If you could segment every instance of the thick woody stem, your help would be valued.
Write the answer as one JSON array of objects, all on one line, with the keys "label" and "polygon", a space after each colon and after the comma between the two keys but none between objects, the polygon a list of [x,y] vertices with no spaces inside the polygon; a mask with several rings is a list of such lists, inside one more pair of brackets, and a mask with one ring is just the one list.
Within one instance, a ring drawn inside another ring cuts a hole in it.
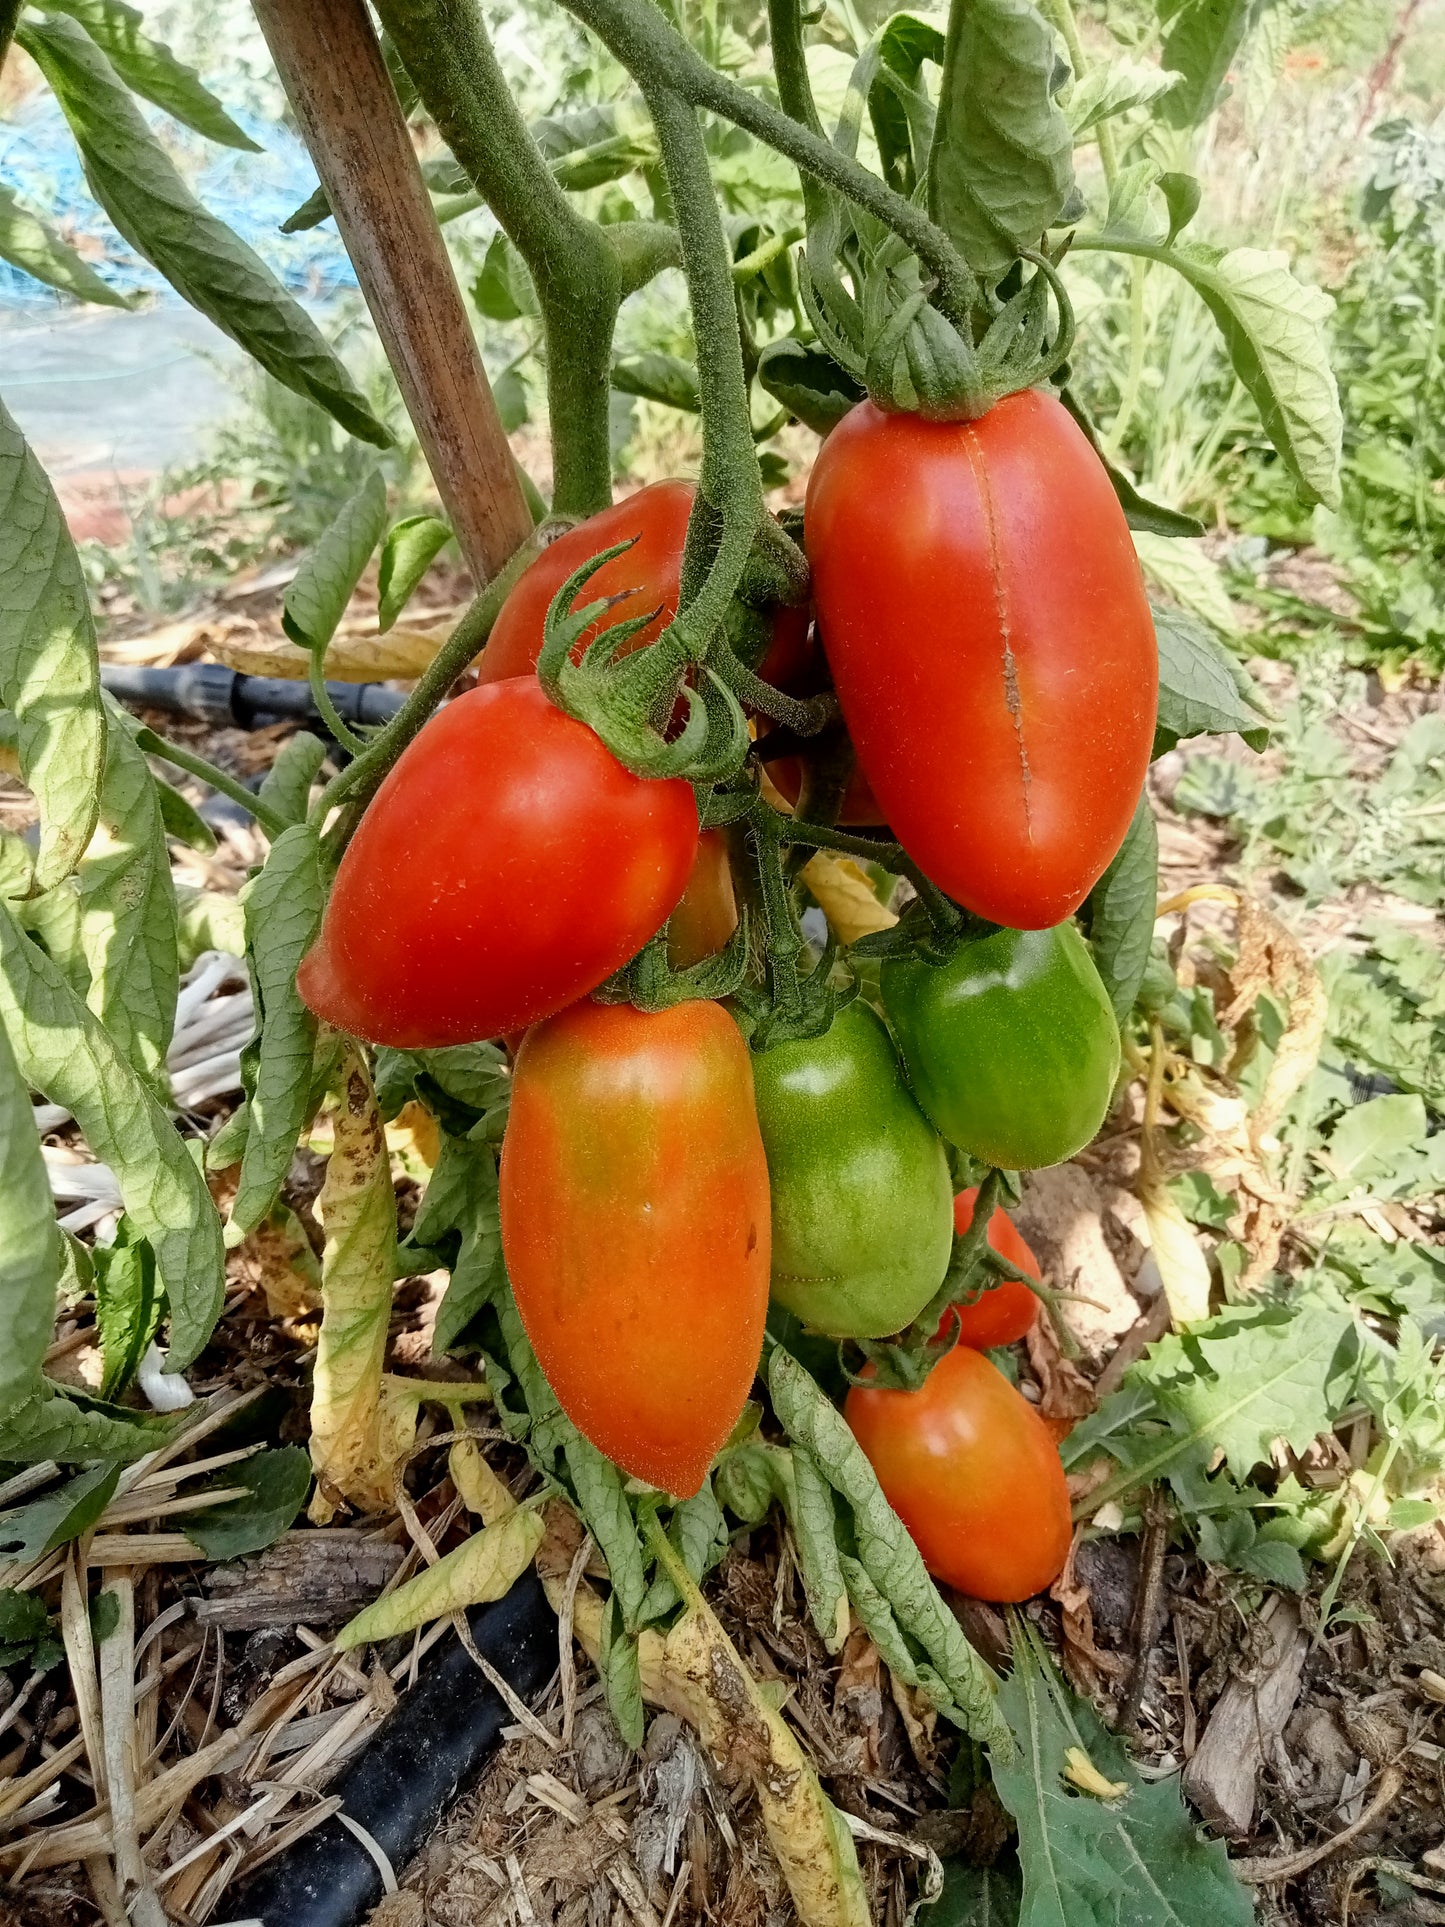
[{"label": "thick woody stem", "polygon": [[463,554],[479,587],[489,580],[530,532],[532,520],[393,86],[362,0],[255,0],[256,13],[311,154]]}]

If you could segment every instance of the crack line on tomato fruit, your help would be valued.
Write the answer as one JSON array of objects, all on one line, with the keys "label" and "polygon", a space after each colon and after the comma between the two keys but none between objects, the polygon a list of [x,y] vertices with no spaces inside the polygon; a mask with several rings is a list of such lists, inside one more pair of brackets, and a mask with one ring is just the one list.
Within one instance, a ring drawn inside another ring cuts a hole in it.
[{"label": "crack line on tomato fruit", "polygon": [[1002,575],[1000,546],[995,506],[986,466],[980,458],[976,433],[971,426],[965,429],[965,451],[979,491],[987,526],[996,612],[1002,644],[1005,699],[1017,741],[1026,832],[1032,843],[1032,820],[1030,804],[1031,773],[1023,727],[1022,704],[1017,672],[1017,661],[1011,646],[1009,621]]}]

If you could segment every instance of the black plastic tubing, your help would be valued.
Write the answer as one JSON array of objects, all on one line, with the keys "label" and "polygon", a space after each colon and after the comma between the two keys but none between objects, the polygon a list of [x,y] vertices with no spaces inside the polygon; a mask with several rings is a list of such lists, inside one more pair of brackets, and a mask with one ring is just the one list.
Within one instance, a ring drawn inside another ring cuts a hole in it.
[{"label": "black plastic tubing", "polygon": [[[423,1845],[444,1812],[475,1779],[513,1716],[453,1633],[428,1654],[418,1681],[401,1699],[368,1746],[329,1790],[341,1796],[345,1812],[373,1837],[398,1871]],[[235,1915],[260,1919],[268,1927],[355,1927],[383,1896],[383,1879],[374,1859],[335,1814],[259,1870],[228,1905]],[[522,1699],[530,1700],[548,1683],[557,1663],[557,1623],[534,1571],[529,1571],[503,1599],[468,1614],[474,1642]]]}]

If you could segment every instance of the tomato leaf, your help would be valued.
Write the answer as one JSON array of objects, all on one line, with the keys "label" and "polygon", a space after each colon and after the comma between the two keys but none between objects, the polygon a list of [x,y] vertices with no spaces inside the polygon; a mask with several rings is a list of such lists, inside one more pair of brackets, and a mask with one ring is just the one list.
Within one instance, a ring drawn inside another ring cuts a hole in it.
[{"label": "tomato leaf", "polygon": [[311,786],[318,776],[327,754],[327,745],[307,731],[300,731],[284,744],[258,791],[260,800],[289,825],[301,823],[306,816]]},{"label": "tomato leaf", "polygon": [[[999,1697],[1020,1744],[1009,1759],[992,1759],[994,1786],[1018,1828],[1023,1891],[1018,1927],[1115,1927],[1124,1895],[1130,1927],[1249,1927],[1255,1918],[1252,1900],[1231,1870],[1223,1842],[1205,1840],[1180,1798],[1177,1777],[1147,1782],[1137,1774],[1122,1743],[1109,1734],[1086,1701],[1067,1691],[1032,1628],[1015,1612],[1011,1617],[1015,1666]],[[1091,1768],[1089,1783],[1125,1789],[1113,1798],[1078,1791],[1082,1765]]]},{"label": "tomato leaf", "polygon": [[94,1255],[94,1285],[103,1368],[100,1390],[104,1400],[112,1400],[129,1385],[155,1332],[162,1307],[156,1288],[154,1256],[149,1245],[136,1235],[128,1217],[123,1217],[114,1244],[96,1248]]},{"label": "tomato leaf", "polygon": [[1165,592],[1172,602],[1221,636],[1236,634],[1239,623],[1224,584],[1222,570],[1210,555],[1197,543],[1163,540],[1145,530],[1134,534],[1135,548],[1146,576]]},{"label": "tomato leaf", "polygon": [[790,1510],[805,1595],[816,1628],[830,1653],[840,1650],[847,1633],[847,1591],[838,1547],[835,1500],[830,1486],[808,1449],[796,1445],[792,1452],[794,1506]]},{"label": "tomato leaf", "polygon": [[383,633],[390,629],[438,554],[453,537],[448,523],[428,514],[421,514],[398,521],[387,533],[380,560],[378,581],[379,595],[378,628]]},{"label": "tomato leaf", "polygon": [[1160,681],[1155,756],[1184,739],[1198,735],[1238,733],[1254,749],[1264,748],[1273,718],[1254,689],[1245,669],[1208,629],[1186,613],[1153,604],[1153,613],[1160,658]]},{"label": "tomato leaf", "polygon": [[53,1336],[57,1290],[62,1270],[62,1247],[26,1079],[22,1074],[4,1024],[0,1020],[0,1169],[5,1175],[0,1190],[0,1327],[6,1339],[0,1347],[0,1414],[8,1415],[39,1387],[42,1361]]},{"label": "tomato leaf", "polygon": [[993,282],[1003,275],[1017,254],[1010,241],[1034,247],[1068,207],[1074,191],[1073,142],[1067,120],[1053,98],[1056,66],[1053,33],[1027,0],[972,0],[951,7],[936,126],[928,166],[928,208],[975,270]]},{"label": "tomato leaf", "polygon": [[532,135],[559,184],[573,192],[600,186],[655,163],[658,155],[656,135],[649,116],[639,100],[626,99],[543,117],[530,124]]},{"label": "tomato leaf", "polygon": [[472,1533],[460,1546],[355,1616],[336,1636],[336,1648],[345,1651],[365,1643],[384,1640],[476,1605],[502,1598],[532,1562],[545,1531],[541,1512],[519,1508],[494,1523]]},{"label": "tomato leaf", "polygon": [[280,834],[262,870],[246,887],[244,895],[247,940],[259,1026],[249,1065],[248,1128],[228,1237],[234,1241],[266,1217],[290,1165],[308,1109],[317,1024],[296,988],[296,970],[319,929],[324,900],[318,834],[312,826],[298,822]]},{"label": "tomato leaf", "polygon": [[90,975],[88,1003],[138,1071],[152,1083],[161,1083],[174,1024],[180,972],[178,915],[161,795],[150,767],[114,705],[107,699],[106,762],[99,807],[100,848],[87,853],[77,874],[81,908],[81,936]]},{"label": "tomato leaf", "polygon": [[212,1331],[222,1303],[224,1271],[220,1224],[200,1170],[170,1122],[114,1040],[66,982],[54,963],[26,938],[7,909],[0,904],[0,1020],[7,1026],[23,1074],[36,1089],[74,1114],[94,1155],[114,1170],[127,1211],[153,1248],[171,1311],[171,1369],[181,1370],[196,1357]]},{"label": "tomato leaf", "polygon": [[929,1906],[925,1916],[927,1927],[1018,1927],[1021,1892],[1020,1876],[1010,1857],[1010,1864],[997,1863],[983,1869],[958,1858],[943,1861],[944,1884],[937,1900]]},{"label": "tomato leaf", "polygon": [[129,309],[135,301],[111,287],[47,224],[24,208],[9,189],[0,185],[0,258],[45,284],[86,302]]},{"label": "tomato leaf", "polygon": [[1144,977],[1153,940],[1158,884],[1158,829],[1146,788],[1141,794],[1132,822],[1118,851],[1092,891],[1087,904],[1087,929],[1095,962],[1117,1018],[1122,1023],[1132,1009]]},{"label": "tomato leaf", "polygon": [[789,1437],[812,1455],[819,1469],[852,1509],[860,1564],[892,1610],[900,1626],[920,1642],[935,1667],[971,1736],[1006,1752],[1011,1744],[997,1707],[995,1676],[966,1640],[956,1620],[942,1602],[911,1537],[886,1500],[870,1464],[842,1416],[807,1373],[781,1345],[774,1345],[768,1363],[768,1383],[775,1411]]},{"label": "tomato leaf", "polygon": [[153,39],[143,31],[143,15],[120,0],[36,0],[45,11],[67,13],[84,27],[132,91],[156,104],[196,132],[219,143],[248,152],[262,152],[261,147],[240,128],[201,81],[197,71],[180,61],[166,44]]},{"label": "tomato leaf", "polygon": [[197,202],[139,112],[115,70],[81,26],[64,16],[22,20],[15,38],[36,61],[51,86],[77,140],[90,189],[122,236],[162,273],[176,291],[233,339],[281,384],[323,406],[351,434],[385,447],[390,437],[319,330],[251,248]]},{"label": "tomato leaf", "polygon": [[697,372],[694,365],[676,356],[659,351],[646,351],[636,355],[620,357],[612,363],[611,386],[619,392],[650,400],[683,412],[698,413],[700,408]]},{"label": "tomato leaf", "polygon": [[311,1480],[311,1463],[306,1448],[294,1445],[265,1451],[235,1466],[226,1467],[218,1479],[223,1486],[245,1485],[250,1496],[193,1513],[183,1521],[183,1530],[209,1560],[216,1561],[238,1558],[270,1547],[291,1525],[304,1503]]},{"label": "tomato leaf", "polygon": [[1224,93],[1227,76],[1249,28],[1258,0],[1160,0],[1159,15],[1166,32],[1161,55],[1162,65],[1180,76],[1159,111],[1164,124],[1177,128],[1197,127],[1207,120]]},{"label": "tomato leaf", "polygon": [[1071,86],[1064,110],[1075,141],[1103,121],[1155,102],[1181,84],[1179,73],[1125,59],[1093,63]]},{"label": "tomato leaf", "polygon": [[44,890],[70,874],[80,859],[95,828],[105,749],[105,721],[101,703],[95,631],[81,566],[54,491],[15,423],[0,403],[0,704],[14,715],[21,776],[39,803],[42,840],[35,861],[35,887]]},{"label": "tomato leaf", "polygon": [[645,1732],[645,1716],[641,1686],[638,1642],[623,1631],[618,1595],[615,1590],[608,1599],[603,1616],[598,1661],[608,1705],[625,1744],[634,1751],[641,1747]]},{"label": "tomato leaf", "polygon": [[118,1462],[88,1468],[54,1491],[19,1508],[0,1514],[0,1554],[18,1563],[28,1563],[89,1531],[112,1498],[122,1469]]},{"label": "tomato leaf", "polygon": [[762,387],[802,422],[821,435],[826,435],[863,396],[862,386],[816,345],[787,338],[765,345],[758,359],[757,378]]},{"label": "tomato leaf", "polygon": [[489,244],[482,268],[472,284],[472,298],[481,314],[490,320],[509,321],[525,317],[536,319],[540,314],[540,305],[529,273],[520,255],[504,233],[498,232]]},{"label": "tomato leaf", "polygon": [[443,1134],[441,1153],[418,1210],[409,1241],[421,1247],[436,1245],[451,1232],[460,1233],[461,1241],[446,1292],[436,1316],[432,1350],[438,1355],[446,1353],[484,1305],[492,1301],[505,1286],[506,1276],[502,1262],[496,1155],[491,1143],[461,1138]]},{"label": "tomato leaf", "polygon": [[49,1382],[41,1381],[17,1406],[0,1413],[0,1459],[26,1465],[52,1459],[61,1463],[98,1459],[133,1460],[159,1448],[177,1429],[185,1414],[160,1415],[106,1406],[81,1396],[63,1397]]},{"label": "tomato leaf", "polygon": [[373,469],[309,552],[283,598],[283,629],[293,642],[310,651],[324,650],[335,632],[354,589],[385,528],[387,508],[385,479],[379,469]]}]

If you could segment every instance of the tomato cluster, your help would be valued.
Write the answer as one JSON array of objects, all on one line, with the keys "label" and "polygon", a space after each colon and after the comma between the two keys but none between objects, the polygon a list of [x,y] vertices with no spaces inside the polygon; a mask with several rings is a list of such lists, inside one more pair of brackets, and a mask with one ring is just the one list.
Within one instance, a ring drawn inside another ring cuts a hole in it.
[{"label": "tomato cluster", "polygon": [[[896,945],[871,992],[817,1022],[759,1025],[697,995],[653,1010],[589,997],[666,926],[670,969],[695,971],[727,946],[740,916],[733,881],[745,834],[700,831],[692,784],[631,775],[590,729],[552,704],[534,674],[552,599],[582,563],[623,541],[585,590],[640,624],[625,648],[645,648],[677,613],[693,486],[662,482],[562,535],[523,573],[499,615],[472,690],[440,711],[392,768],[343,855],[319,939],[299,973],[305,1000],[331,1023],[374,1041],[414,1049],[506,1035],[516,1055],[500,1175],[502,1243],[518,1311],[552,1389],[581,1432],[629,1473],[680,1497],[697,1492],[747,1400],[771,1303],[840,1343],[889,1339],[942,1354],[918,1391],[869,1382],[870,1364],[847,1398],[847,1419],[933,1571],[961,1588],[999,1601],[1026,1598],[1056,1577],[1069,1547],[1069,1499],[1051,1430],[983,1351],[1025,1338],[1037,1315],[1038,1264],[1001,1210],[986,1235],[1008,1275],[949,1305],[956,1242],[971,1226],[977,1191],[953,1193],[948,1145],[988,1168],[1031,1169],[1068,1159],[1095,1135],[1111,1102],[1120,1063],[1118,1024],[1074,915],[1114,855],[1135,811],[1154,736],[1158,652],[1123,511],[1083,434],[1052,394],[1028,389],[969,422],[927,421],[860,402],[830,435],[814,468],[803,517],[813,611],[778,609],[761,631],[759,675],[796,698],[833,686],[856,760],[840,810],[845,823],[887,824],[919,889],[952,901],[928,940]],[[799,799],[807,745],[779,736],[759,754],[786,806]]]}]

